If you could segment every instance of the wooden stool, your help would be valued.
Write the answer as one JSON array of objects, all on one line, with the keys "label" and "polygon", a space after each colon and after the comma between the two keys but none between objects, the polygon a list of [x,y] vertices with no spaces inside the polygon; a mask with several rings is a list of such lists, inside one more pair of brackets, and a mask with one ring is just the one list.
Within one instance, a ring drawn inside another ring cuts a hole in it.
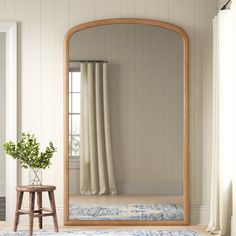
[{"label": "wooden stool", "polygon": [[[56,210],[54,194],[55,186],[19,186],[16,188],[17,194],[17,202],[15,215],[14,230],[16,233],[19,220],[19,216],[22,215],[28,214],[29,216],[29,235],[31,236],[33,232],[33,221],[34,217],[38,217],[39,221],[39,227],[41,230],[43,226],[43,222],[42,217],[49,216],[53,216],[54,226],[56,232],[59,232]],[[51,207],[51,209],[43,208],[42,205],[42,192],[48,192],[49,199]],[[22,201],[24,193],[24,192],[28,192],[29,194],[29,210],[21,210]],[[37,196],[38,210],[34,210],[35,200],[35,193],[37,193]],[[42,212],[47,212],[45,213]]]}]

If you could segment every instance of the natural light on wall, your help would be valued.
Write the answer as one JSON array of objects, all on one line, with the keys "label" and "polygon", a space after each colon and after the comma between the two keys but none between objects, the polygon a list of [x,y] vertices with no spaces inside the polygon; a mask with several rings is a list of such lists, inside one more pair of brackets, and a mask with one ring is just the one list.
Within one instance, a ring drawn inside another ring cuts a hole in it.
[{"label": "natural light on wall", "polygon": [[222,173],[222,183],[227,189],[232,179],[232,163],[234,151],[235,141],[235,133],[233,127],[235,122],[234,111],[234,104],[236,100],[235,83],[232,68],[233,70],[232,44],[232,29],[230,25],[231,23],[231,15],[229,10],[224,10],[226,11],[221,12],[219,29],[220,27],[219,42],[219,123],[220,131],[219,129],[220,148],[219,146],[220,154],[220,165]]}]

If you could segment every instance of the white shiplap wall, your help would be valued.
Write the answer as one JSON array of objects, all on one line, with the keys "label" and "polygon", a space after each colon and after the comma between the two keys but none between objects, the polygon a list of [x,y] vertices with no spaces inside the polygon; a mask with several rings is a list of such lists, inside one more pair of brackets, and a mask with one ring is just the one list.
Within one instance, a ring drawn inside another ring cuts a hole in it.
[{"label": "white shiplap wall", "polygon": [[[54,159],[52,168],[46,171],[44,175],[46,182],[57,185],[57,192],[56,197],[59,215],[62,220],[63,196],[63,39],[66,32],[70,27],[80,23],[96,19],[116,17],[133,17],[154,18],[178,24],[186,30],[190,38],[190,142],[191,199],[193,223],[206,223],[209,204],[210,194],[211,143],[212,85],[212,19],[217,10],[217,0],[211,0],[98,0],[0,0],[0,20],[17,20],[19,24],[19,69],[18,73],[20,82],[19,88],[21,95],[19,121],[22,130],[34,132],[44,146],[51,139],[59,149]],[[27,182],[27,174],[22,172],[22,182]]]},{"label": "white shiplap wall", "polygon": [[[0,118],[0,146],[5,140],[5,43],[6,37],[5,33],[0,33]],[[2,148],[0,148],[0,196],[4,196],[5,194],[5,157],[4,152]]]}]

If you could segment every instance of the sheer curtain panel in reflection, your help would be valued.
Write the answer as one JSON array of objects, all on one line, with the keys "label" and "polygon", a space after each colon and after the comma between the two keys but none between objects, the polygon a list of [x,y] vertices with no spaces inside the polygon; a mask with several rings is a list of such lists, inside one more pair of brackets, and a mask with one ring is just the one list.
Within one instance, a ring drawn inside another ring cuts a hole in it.
[{"label": "sheer curtain panel in reflection", "polygon": [[107,68],[107,63],[101,62],[81,62],[81,71],[81,159],[80,166],[81,170],[80,175],[80,190],[81,194],[86,195],[109,194],[115,194],[117,193],[115,180],[111,146],[110,124],[109,115],[108,87]]}]

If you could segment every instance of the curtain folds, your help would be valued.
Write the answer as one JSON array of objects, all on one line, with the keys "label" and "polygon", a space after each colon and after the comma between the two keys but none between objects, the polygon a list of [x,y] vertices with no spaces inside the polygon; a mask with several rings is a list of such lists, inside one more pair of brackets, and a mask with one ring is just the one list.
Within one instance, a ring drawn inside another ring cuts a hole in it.
[{"label": "curtain folds", "polygon": [[107,67],[107,63],[99,62],[90,62],[88,63],[81,63],[81,150],[80,173],[80,192],[85,195],[108,194],[117,194],[114,171],[112,156],[109,112],[108,89]]},{"label": "curtain folds", "polygon": [[212,168],[211,191],[210,220],[207,230],[212,233],[224,236],[230,236],[230,228],[232,209],[231,203],[232,199],[231,183],[232,177],[231,167],[235,152],[234,148],[235,144],[234,145],[235,140],[233,136],[233,125],[235,122],[233,112],[234,112],[235,84],[232,71],[233,71],[233,60],[230,56],[232,52],[232,30],[233,26],[232,25],[231,13],[228,9],[220,12],[213,20],[213,49],[214,53],[213,58],[214,58],[213,65],[213,132],[212,155]]}]

